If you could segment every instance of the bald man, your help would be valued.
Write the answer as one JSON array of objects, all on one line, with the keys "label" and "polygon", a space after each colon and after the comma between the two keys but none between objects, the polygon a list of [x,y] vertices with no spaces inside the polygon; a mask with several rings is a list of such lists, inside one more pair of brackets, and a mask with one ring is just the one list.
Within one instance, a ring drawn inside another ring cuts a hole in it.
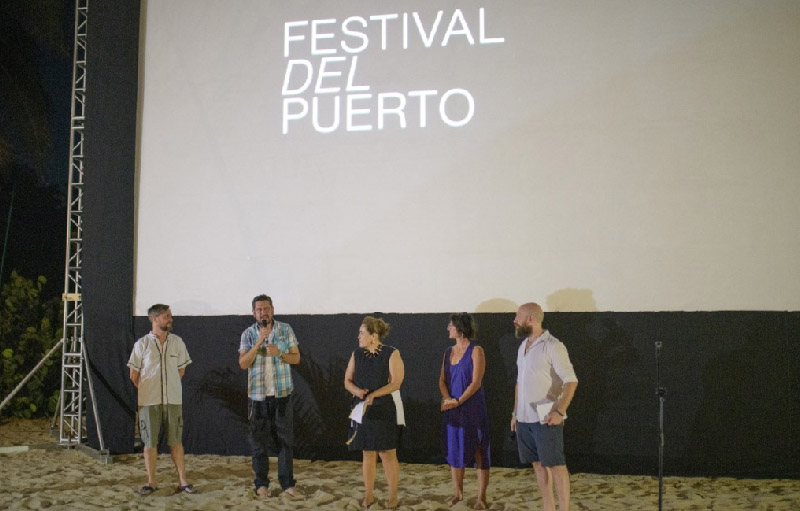
[{"label": "bald man", "polygon": [[553,488],[555,486],[560,511],[569,511],[570,483],[563,448],[563,430],[567,409],[574,395],[578,381],[565,346],[542,327],[544,315],[541,307],[535,303],[528,303],[519,307],[514,322],[516,337],[524,340],[520,345],[517,358],[518,375],[515,390],[515,399],[510,426],[516,434],[521,463],[532,464],[541,494],[545,511],[555,511]]}]

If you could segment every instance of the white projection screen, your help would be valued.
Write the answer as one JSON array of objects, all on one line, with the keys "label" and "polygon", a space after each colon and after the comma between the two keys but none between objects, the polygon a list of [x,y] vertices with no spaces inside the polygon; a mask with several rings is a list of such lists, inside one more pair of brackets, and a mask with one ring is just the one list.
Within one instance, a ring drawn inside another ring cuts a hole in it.
[{"label": "white projection screen", "polygon": [[423,1],[147,0],[142,3],[136,242],[135,315],[144,315],[150,303],[166,302],[180,315],[248,314],[253,295],[271,293],[281,314],[326,314],[350,312],[508,312],[524,301],[539,300],[550,311],[800,310],[800,235],[800,2],[788,1]]}]

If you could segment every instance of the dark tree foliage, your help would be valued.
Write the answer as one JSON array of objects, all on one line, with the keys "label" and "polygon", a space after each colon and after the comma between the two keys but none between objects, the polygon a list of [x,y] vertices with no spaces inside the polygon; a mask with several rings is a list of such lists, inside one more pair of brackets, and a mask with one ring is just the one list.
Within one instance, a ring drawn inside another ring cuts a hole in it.
[{"label": "dark tree foliage", "polygon": [[[61,302],[56,298],[44,299],[42,294],[47,280],[41,276],[35,281],[24,278],[12,271],[11,279],[3,286],[0,297],[0,398],[4,399],[11,394],[20,383],[55,345],[61,337]],[[41,416],[54,413],[60,390],[61,359],[59,350],[56,351],[19,391],[0,413],[4,416],[13,415],[23,417]]]}]

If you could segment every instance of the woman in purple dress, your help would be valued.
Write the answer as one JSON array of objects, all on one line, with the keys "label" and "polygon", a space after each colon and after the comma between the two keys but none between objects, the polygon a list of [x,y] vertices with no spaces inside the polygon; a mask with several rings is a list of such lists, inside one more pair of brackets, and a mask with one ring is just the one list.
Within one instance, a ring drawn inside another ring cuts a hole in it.
[{"label": "woman in purple dress", "polygon": [[439,383],[442,400],[441,408],[443,415],[441,442],[446,459],[451,468],[451,474],[454,487],[454,495],[449,504],[454,505],[463,499],[463,482],[466,466],[477,468],[479,487],[474,509],[487,509],[486,492],[488,486],[490,469],[490,437],[487,408],[482,385],[485,368],[485,358],[483,349],[470,341],[476,332],[472,317],[468,313],[451,314],[448,326],[449,337],[455,340],[455,344],[446,350],[443,359]]}]

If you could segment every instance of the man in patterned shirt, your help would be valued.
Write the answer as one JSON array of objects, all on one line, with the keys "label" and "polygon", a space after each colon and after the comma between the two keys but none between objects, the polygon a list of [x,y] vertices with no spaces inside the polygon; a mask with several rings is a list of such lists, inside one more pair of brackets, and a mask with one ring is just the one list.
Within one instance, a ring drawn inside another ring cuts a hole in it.
[{"label": "man in patterned shirt", "polygon": [[296,481],[293,476],[293,410],[291,398],[293,387],[290,366],[300,363],[298,343],[292,328],[287,324],[274,320],[274,310],[271,297],[261,294],[252,299],[252,311],[256,322],[242,333],[239,351],[239,366],[248,371],[248,394],[249,398],[248,415],[252,453],[252,464],[255,476],[254,484],[257,496],[264,498],[272,496],[269,487],[268,438],[272,439],[279,448],[278,465],[278,480],[283,491],[293,497],[300,497],[299,492],[295,488]]}]

